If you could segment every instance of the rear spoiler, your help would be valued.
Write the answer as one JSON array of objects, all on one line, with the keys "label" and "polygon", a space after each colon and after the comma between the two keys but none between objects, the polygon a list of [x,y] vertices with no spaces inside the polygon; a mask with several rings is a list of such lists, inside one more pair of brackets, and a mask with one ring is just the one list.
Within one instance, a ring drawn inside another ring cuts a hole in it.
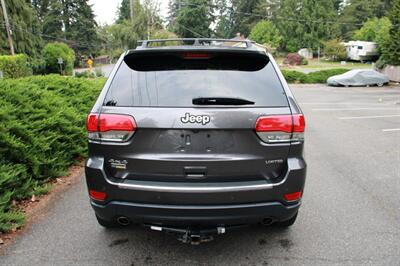
[{"label": "rear spoiler", "polygon": [[244,50],[224,49],[162,49],[151,48],[153,49],[134,50],[130,51],[124,58],[124,62],[132,69],[136,71],[160,71],[183,70],[196,70],[200,69],[215,70],[259,71],[263,69],[270,61],[268,56],[264,53],[257,51]]}]

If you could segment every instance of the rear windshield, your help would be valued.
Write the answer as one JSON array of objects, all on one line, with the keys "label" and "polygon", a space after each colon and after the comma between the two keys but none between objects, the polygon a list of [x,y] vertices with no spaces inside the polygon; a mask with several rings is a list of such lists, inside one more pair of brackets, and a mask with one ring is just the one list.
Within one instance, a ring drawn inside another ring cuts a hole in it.
[{"label": "rear windshield", "polygon": [[185,70],[151,71],[141,72],[130,69],[125,62],[122,62],[112,82],[106,97],[104,104],[109,106],[140,107],[193,107],[193,99],[205,97],[230,97],[244,99],[255,103],[245,107],[287,107],[288,103],[282,86],[272,64],[268,63],[264,68],[258,71],[216,70]]}]

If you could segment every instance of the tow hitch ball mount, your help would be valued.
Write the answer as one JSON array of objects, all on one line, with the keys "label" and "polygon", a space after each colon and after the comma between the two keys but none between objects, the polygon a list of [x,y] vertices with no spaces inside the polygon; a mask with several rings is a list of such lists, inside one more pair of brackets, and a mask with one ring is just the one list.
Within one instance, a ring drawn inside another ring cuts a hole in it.
[{"label": "tow hitch ball mount", "polygon": [[172,228],[157,226],[150,226],[150,229],[155,231],[159,231],[159,232],[163,231],[176,234],[178,236],[178,240],[185,244],[198,245],[202,243],[205,243],[210,242],[214,239],[214,235],[218,235],[225,234],[227,228],[223,227],[218,227],[213,229],[201,230],[184,229]]}]

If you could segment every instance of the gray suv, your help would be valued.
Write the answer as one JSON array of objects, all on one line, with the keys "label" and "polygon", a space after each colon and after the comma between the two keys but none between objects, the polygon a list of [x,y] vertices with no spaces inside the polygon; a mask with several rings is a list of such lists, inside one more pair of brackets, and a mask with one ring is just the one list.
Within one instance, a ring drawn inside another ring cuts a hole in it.
[{"label": "gray suv", "polygon": [[306,166],[303,155],[305,119],[273,57],[253,42],[212,39],[171,39],[144,41],[137,49],[128,51],[121,56],[87,119],[87,126],[89,142],[89,158],[86,164],[86,179],[91,203],[100,225],[108,227],[133,223],[147,226],[154,230],[175,232],[182,235],[186,242],[200,240],[213,233],[220,234],[231,228],[256,223],[290,226],[294,223],[300,206],[305,182]]}]

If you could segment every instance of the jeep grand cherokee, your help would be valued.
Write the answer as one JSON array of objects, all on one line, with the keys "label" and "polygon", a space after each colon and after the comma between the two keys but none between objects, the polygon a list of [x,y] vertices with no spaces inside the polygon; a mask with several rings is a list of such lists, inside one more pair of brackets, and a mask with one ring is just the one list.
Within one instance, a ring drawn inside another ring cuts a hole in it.
[{"label": "jeep grand cherokee", "polygon": [[107,227],[132,223],[146,225],[155,230],[167,230],[194,234],[194,230],[210,229],[214,232],[223,233],[230,227],[255,223],[274,224],[289,226],[295,222],[300,205],[305,181],[306,169],[303,153],[305,119],[273,57],[252,42],[209,39],[146,40],[136,49],[125,52],[118,61],[87,119],[87,127],[89,139],[89,158],[86,164],[86,178],[91,203],[100,225]]}]

